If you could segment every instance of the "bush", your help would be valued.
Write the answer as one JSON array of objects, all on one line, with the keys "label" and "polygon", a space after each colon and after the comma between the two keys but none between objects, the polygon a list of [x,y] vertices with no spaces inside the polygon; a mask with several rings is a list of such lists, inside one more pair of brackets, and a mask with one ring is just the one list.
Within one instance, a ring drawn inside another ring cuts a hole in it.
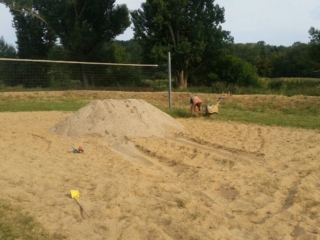
[{"label": "bush", "polygon": [[241,59],[231,55],[227,55],[218,62],[217,66],[217,74],[219,77],[220,81],[226,82],[228,84],[248,87],[246,86],[259,87],[262,85],[259,81],[259,77],[257,73],[257,69],[252,65],[249,63]]}]

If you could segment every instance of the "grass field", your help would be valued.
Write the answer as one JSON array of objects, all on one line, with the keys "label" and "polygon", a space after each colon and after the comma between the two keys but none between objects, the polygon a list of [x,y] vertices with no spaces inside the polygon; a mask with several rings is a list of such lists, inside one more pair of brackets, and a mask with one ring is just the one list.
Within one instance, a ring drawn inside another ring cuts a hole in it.
[{"label": "grass field", "polygon": [[[247,123],[254,123],[258,124],[301,128],[308,129],[320,129],[320,123],[319,119],[320,113],[320,97],[298,96],[287,97],[279,95],[233,95],[228,97],[221,103],[220,112],[214,119],[225,121],[233,121]],[[64,92],[37,92],[15,93],[3,93],[0,96],[0,112],[39,111],[76,111],[80,108],[83,107],[93,100],[111,98],[119,99],[128,98],[141,98],[152,104],[167,113],[176,118],[185,118],[189,117],[189,110],[188,97],[192,93],[177,92],[173,93],[173,106],[170,110],[168,107],[168,96],[166,92],[141,93],[127,92],[87,91],[66,91]],[[204,99],[204,103],[214,103],[220,94],[198,94]]]}]

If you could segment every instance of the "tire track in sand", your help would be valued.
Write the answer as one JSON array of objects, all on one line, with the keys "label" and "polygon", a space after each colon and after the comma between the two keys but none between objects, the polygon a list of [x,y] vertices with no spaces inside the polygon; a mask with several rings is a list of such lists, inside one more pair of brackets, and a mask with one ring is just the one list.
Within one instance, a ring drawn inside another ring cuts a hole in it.
[{"label": "tire track in sand", "polygon": [[262,163],[264,160],[263,155],[255,154],[250,153],[242,150],[236,149],[226,148],[226,147],[214,144],[208,143],[201,144],[197,142],[193,139],[188,139],[180,137],[177,138],[170,138],[168,139],[172,141],[181,143],[182,145],[186,145],[191,147],[193,148],[200,149],[213,155],[217,158],[220,159],[226,159],[240,162],[244,165],[252,165],[250,164],[255,163],[259,162]]},{"label": "tire track in sand", "polygon": [[109,144],[109,147],[119,154],[130,158],[131,159],[138,165],[149,168],[154,168],[157,170],[164,171],[171,174],[175,174],[172,169],[164,164],[163,164],[156,158],[149,154],[146,154],[141,151],[136,147],[134,142],[132,141],[127,141],[124,143],[120,143],[114,144],[110,146]]}]

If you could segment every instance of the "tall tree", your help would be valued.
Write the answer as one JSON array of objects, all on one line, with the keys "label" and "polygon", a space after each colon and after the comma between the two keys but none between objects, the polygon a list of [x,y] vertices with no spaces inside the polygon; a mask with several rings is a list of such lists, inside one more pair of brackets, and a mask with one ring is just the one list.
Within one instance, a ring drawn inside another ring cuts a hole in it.
[{"label": "tall tree", "polygon": [[141,46],[136,40],[132,39],[131,40],[125,41],[115,41],[119,44],[124,47],[126,52],[130,55],[130,58],[128,63],[132,63],[137,64],[142,63],[142,48]]},{"label": "tall tree", "polygon": [[29,15],[34,17],[37,18],[45,23],[47,23],[46,22],[39,12],[34,8],[33,4],[33,0],[0,0],[0,4],[2,4],[9,8],[10,8],[11,11],[13,11]]},{"label": "tall tree", "polygon": [[[55,33],[43,22],[37,18],[32,15],[21,12],[20,11],[10,10],[13,16],[13,26],[16,28],[18,57],[22,59],[47,59],[50,49],[55,45],[56,37]],[[26,87],[35,87],[39,86],[44,87],[48,87],[50,84],[50,79],[47,73],[49,68],[49,64],[38,63],[36,64],[23,62],[25,63],[17,63],[16,74],[16,79],[15,83],[24,85]],[[38,73],[35,75],[34,73]]]},{"label": "tall tree", "polygon": [[272,73],[272,63],[270,59],[270,54],[273,50],[273,49],[270,45],[266,45],[265,41],[260,41],[256,43],[239,44],[235,44],[231,46],[231,50],[232,54],[245,60],[250,63],[257,68],[259,76],[262,77],[271,77]]},{"label": "tall tree", "polygon": [[224,8],[214,4],[214,0],[148,0],[141,5],[141,9],[130,12],[134,26],[134,38],[140,42],[145,52],[146,59],[152,59],[159,63],[167,61],[167,53],[171,51],[173,75],[177,86],[181,88],[187,87],[189,75],[193,74],[205,64],[209,64],[213,59],[218,58],[219,51],[225,42],[232,40],[228,32],[222,30],[221,25],[224,21]]},{"label": "tall tree", "polygon": [[7,43],[6,42],[3,37],[4,36],[1,36],[0,41],[0,58],[12,58],[16,57],[16,49],[11,45]]},{"label": "tall tree", "polygon": [[[81,61],[87,61],[91,55],[97,50],[102,47],[104,43],[112,41],[119,35],[123,33],[126,28],[130,26],[129,11],[125,4],[119,5],[115,5],[115,0],[67,0],[55,1],[33,0],[0,0],[0,3],[3,3],[11,9],[28,14],[37,18],[47,25],[51,29],[53,29],[64,48],[72,55],[72,60]],[[82,76],[83,86],[88,87],[88,80],[85,69],[83,67]]]},{"label": "tall tree", "polygon": [[[309,30],[310,37],[310,41],[309,43],[311,47],[310,50],[311,58],[315,61],[315,65],[319,66],[320,64],[320,30],[316,29],[313,27],[312,26]],[[319,70],[320,70],[320,69],[316,69]]]},{"label": "tall tree", "polygon": [[13,25],[16,29],[18,54],[19,58],[38,59],[47,59],[50,49],[55,45],[56,37],[55,33],[43,22],[31,15],[13,10],[11,10],[12,15],[14,16]]},{"label": "tall tree", "polygon": [[313,63],[309,53],[310,49],[310,45],[304,43],[296,42],[292,45],[292,46],[287,48],[287,54],[285,62],[287,63],[285,67],[287,71],[287,75],[284,76],[289,77],[313,77],[317,76],[313,73],[313,67],[316,67]]},{"label": "tall tree", "polygon": [[[92,53],[103,46],[104,43],[114,40],[116,36],[122,34],[130,24],[129,11],[126,5],[115,5],[115,0],[77,0],[71,1],[65,0],[57,2],[52,1],[34,0],[34,6],[39,10],[48,24],[56,33],[65,49],[66,49],[73,55],[73,59],[79,61],[87,61]],[[88,88],[88,80],[85,69],[84,67],[82,69],[83,85]]]},{"label": "tall tree", "polygon": [[[9,85],[14,85],[13,81],[12,80],[12,72],[14,71],[12,68],[12,62],[4,61],[0,61],[0,85],[4,84]],[[16,56],[16,49],[11,45],[6,42],[2,36],[0,38],[0,58],[15,58]]]}]

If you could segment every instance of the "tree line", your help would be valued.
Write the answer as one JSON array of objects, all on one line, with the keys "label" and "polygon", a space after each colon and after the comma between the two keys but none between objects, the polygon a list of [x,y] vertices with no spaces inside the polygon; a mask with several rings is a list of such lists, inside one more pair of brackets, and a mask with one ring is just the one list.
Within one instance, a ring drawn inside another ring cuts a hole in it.
[{"label": "tree line", "polygon": [[[308,44],[297,42],[288,47],[267,45],[263,40],[256,43],[235,44],[230,32],[222,28],[224,21],[225,9],[217,4],[212,0],[146,0],[138,10],[129,11],[126,4],[116,4],[116,0],[76,0],[72,1],[64,0],[59,1],[35,0],[0,0],[0,3],[8,6],[13,17],[13,25],[16,30],[17,40],[17,50],[0,37],[0,57],[9,58],[59,60],[87,62],[142,63],[159,64],[159,71],[157,76],[165,76],[167,60],[167,53],[171,52],[171,60],[172,73],[175,87],[182,88],[189,86],[209,86],[216,82],[222,82],[227,85],[232,84],[240,86],[255,86],[259,84],[259,77],[273,78],[284,77],[319,77],[320,63],[320,32],[312,26],[309,30],[310,40]],[[133,23],[134,38],[127,41],[116,41],[116,37],[121,34]],[[90,85],[87,68],[83,66],[81,72],[81,84],[86,88]],[[11,84],[21,84],[19,80]],[[24,85],[28,85],[25,80]]]}]

